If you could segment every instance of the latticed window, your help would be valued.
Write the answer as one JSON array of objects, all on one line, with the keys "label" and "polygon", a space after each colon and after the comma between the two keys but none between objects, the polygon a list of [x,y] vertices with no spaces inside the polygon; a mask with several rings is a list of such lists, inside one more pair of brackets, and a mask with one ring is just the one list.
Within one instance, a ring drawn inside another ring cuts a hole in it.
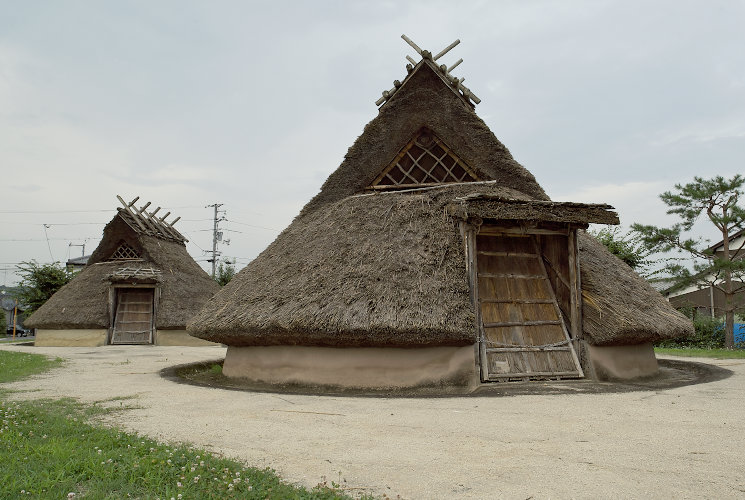
[{"label": "latticed window", "polygon": [[402,188],[447,183],[474,182],[480,179],[431,131],[425,128],[420,130],[414,137],[402,150],[388,167],[373,182],[369,188],[376,189]]},{"label": "latticed window", "polygon": [[126,242],[122,241],[118,247],[111,256],[108,260],[114,261],[117,260],[132,260],[141,258],[136,250]]}]

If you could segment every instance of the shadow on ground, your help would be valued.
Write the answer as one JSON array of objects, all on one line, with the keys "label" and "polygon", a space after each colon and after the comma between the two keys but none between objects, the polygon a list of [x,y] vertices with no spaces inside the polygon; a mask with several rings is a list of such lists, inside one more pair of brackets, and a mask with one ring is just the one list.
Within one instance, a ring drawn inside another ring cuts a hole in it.
[{"label": "shadow on ground", "polygon": [[222,360],[175,366],[161,370],[160,375],[175,382],[227,390],[309,395],[349,396],[354,397],[500,397],[524,395],[585,394],[613,393],[666,390],[689,385],[707,383],[725,379],[732,375],[732,371],[713,365],[690,361],[663,359],[659,361],[660,370],[657,375],[632,381],[620,380],[613,381],[573,380],[490,383],[468,390],[450,387],[428,387],[377,391],[349,389],[331,386],[320,386],[293,384],[276,385],[243,379],[231,379],[221,374]]}]

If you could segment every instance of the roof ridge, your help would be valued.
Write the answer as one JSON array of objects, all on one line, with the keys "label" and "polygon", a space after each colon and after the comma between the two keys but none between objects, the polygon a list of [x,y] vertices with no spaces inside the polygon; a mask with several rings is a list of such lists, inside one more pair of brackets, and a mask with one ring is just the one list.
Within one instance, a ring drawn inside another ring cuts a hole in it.
[{"label": "roof ridge", "polygon": [[481,100],[468,88],[463,83],[465,77],[457,78],[450,72],[463,62],[462,58],[449,67],[444,64],[438,65],[437,61],[449,51],[461,42],[457,39],[447,47],[434,56],[430,51],[422,49],[403,33],[400,37],[409,44],[422,58],[418,64],[414,59],[407,55],[406,59],[411,63],[406,65],[407,75],[403,82],[398,80],[394,80],[392,89],[383,91],[382,96],[374,103],[378,106],[382,107],[407,81],[417,71],[425,64],[429,65],[430,67],[448,86],[452,90],[467,104],[473,109]]},{"label": "roof ridge", "polygon": [[125,202],[121,196],[117,195],[117,199],[121,202],[124,207],[117,207],[118,213],[127,224],[137,233],[155,237],[161,239],[180,242],[183,243],[189,241],[180,232],[172,226],[181,218],[177,217],[169,223],[165,220],[172,212],[167,212],[164,216],[159,218],[156,214],[160,211],[161,207],[157,207],[153,212],[147,212],[146,209],[152,204],[148,201],[145,205],[138,209],[134,204],[139,200],[139,196],[135,197],[130,203]]}]

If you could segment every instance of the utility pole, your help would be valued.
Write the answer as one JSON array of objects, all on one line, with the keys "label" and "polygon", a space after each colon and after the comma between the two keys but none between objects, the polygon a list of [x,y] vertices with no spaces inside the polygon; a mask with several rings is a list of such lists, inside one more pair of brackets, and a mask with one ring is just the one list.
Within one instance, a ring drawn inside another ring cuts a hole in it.
[{"label": "utility pole", "polygon": [[219,217],[219,212],[225,213],[225,210],[218,210],[223,204],[216,203],[205,207],[205,208],[214,207],[213,228],[213,239],[212,258],[207,261],[212,263],[212,270],[211,275],[213,279],[215,278],[217,257],[219,254],[217,247],[218,241],[222,240],[222,233],[218,229],[218,223],[226,219],[223,216]]}]

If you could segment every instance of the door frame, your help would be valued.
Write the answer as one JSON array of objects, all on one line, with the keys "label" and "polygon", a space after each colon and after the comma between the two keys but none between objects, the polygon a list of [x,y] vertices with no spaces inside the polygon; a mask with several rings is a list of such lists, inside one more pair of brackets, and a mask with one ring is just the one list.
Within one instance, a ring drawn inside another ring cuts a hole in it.
[{"label": "door frame", "polygon": [[[570,303],[570,310],[564,324],[574,351],[573,356],[577,360],[580,376],[584,376],[585,356],[583,342],[581,288],[579,251],[577,232],[580,228],[584,229],[587,225],[568,223],[536,223],[525,221],[486,222],[479,218],[474,221],[460,222],[460,231],[463,237],[466,257],[466,269],[469,281],[470,297],[475,313],[475,360],[482,382],[489,382],[487,354],[484,343],[485,335],[481,313],[478,282],[478,267],[476,241],[476,235],[554,235],[567,237]],[[549,286],[553,287],[549,279]],[[552,289],[554,296],[556,291]]]},{"label": "door frame", "polygon": [[113,283],[109,286],[108,303],[108,322],[109,324],[106,341],[106,345],[113,345],[113,336],[116,317],[116,309],[118,296],[118,292],[123,289],[153,289],[153,308],[151,329],[149,341],[146,345],[153,345],[155,341],[155,337],[156,323],[161,290],[157,284],[142,284],[120,283]]}]

